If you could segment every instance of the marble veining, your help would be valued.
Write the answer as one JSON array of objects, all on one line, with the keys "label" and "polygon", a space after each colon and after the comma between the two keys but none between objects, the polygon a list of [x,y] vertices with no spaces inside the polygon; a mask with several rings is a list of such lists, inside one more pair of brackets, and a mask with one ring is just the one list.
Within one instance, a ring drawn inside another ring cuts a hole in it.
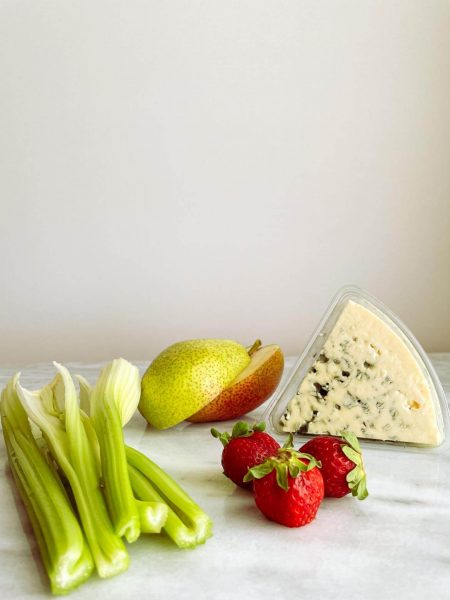
[{"label": "marble veining", "polygon": [[[370,498],[360,503],[351,498],[324,501],[314,522],[306,527],[291,530],[266,521],[254,506],[251,494],[237,488],[222,475],[220,464],[221,445],[208,433],[210,426],[184,423],[168,431],[160,432],[148,428],[138,413],[127,426],[125,432],[127,441],[147,454],[175,477],[211,516],[214,522],[214,535],[205,545],[193,550],[181,551],[161,536],[143,536],[129,548],[131,563],[128,572],[108,581],[94,577],[71,596],[80,600],[96,599],[100,596],[113,600],[126,598],[194,600],[225,600],[238,597],[256,599],[288,598],[383,599],[415,600],[425,597],[444,600],[450,597],[450,442],[437,451],[404,451],[366,447],[365,454]],[[0,441],[0,489],[1,493],[0,530],[0,598],[5,599],[32,598],[38,600],[50,596],[31,531],[7,467],[4,443]],[[52,378],[55,369],[50,365],[31,365],[22,369],[22,384],[33,388],[41,386]],[[450,353],[430,355],[449,399],[450,395]],[[68,364],[73,373],[79,372],[93,382],[102,364]],[[3,367],[0,371],[0,383],[2,387],[15,370]],[[284,378],[288,376],[296,360],[288,358]],[[257,420],[266,408],[261,407],[248,417]],[[230,423],[222,423],[219,428],[229,428]],[[142,371],[147,364],[138,363]]]}]

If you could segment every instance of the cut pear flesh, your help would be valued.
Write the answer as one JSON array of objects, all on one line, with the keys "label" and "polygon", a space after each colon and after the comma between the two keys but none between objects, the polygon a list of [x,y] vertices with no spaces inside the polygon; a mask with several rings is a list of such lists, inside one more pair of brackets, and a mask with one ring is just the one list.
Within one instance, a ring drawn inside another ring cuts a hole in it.
[{"label": "cut pear flesh", "polygon": [[315,361],[300,384],[297,393],[290,401],[281,419],[281,426],[284,431],[305,433],[338,435],[342,431],[350,430],[361,438],[435,446],[442,442],[443,435],[438,423],[441,418],[440,408],[435,389],[425,366],[388,317],[382,319],[366,307],[354,301],[348,301],[344,307]]},{"label": "cut pear flesh", "polygon": [[251,358],[251,362],[249,364],[246,368],[242,370],[232,383],[227,387],[230,387],[246,379],[250,376],[262,366],[274,354],[279,351],[279,347],[276,345],[269,345],[261,348],[254,353]]},{"label": "cut pear flesh", "polygon": [[202,422],[235,419],[253,410],[259,406],[273,393],[279,382],[283,371],[284,359],[281,349],[276,345],[269,345],[260,348],[252,354],[250,362],[225,389],[208,404],[195,414],[190,416],[188,420],[194,422]]}]

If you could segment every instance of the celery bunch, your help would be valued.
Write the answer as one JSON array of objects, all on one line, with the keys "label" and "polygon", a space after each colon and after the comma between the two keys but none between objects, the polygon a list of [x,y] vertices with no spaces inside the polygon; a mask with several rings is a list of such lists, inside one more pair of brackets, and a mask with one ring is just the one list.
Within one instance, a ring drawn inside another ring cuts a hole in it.
[{"label": "celery bunch", "polygon": [[41,431],[52,457],[68,481],[74,497],[76,506],[98,573],[102,577],[112,576],[125,570],[128,566],[128,554],[121,538],[114,530],[101,490],[100,472],[96,464],[94,451],[92,445],[92,432],[87,432],[87,427],[79,408],[75,386],[67,368],[55,363],[58,373],[53,381],[42,389],[35,392],[27,390],[17,383],[16,387],[23,406],[29,417]]},{"label": "celery bunch", "polygon": [[[140,398],[140,379],[138,369],[121,358],[104,367],[95,386],[91,387],[85,379],[78,375],[80,391],[79,399],[72,377],[66,368],[56,363],[57,376],[41,390],[31,391],[21,387],[17,374],[3,390],[0,404],[3,433],[12,472],[34,530],[53,593],[64,593],[74,588],[88,578],[95,566],[100,577],[109,577],[125,570],[130,562],[122,537],[132,543],[143,533],[165,532],[180,548],[195,547],[211,535],[211,520],[171,477],[141,453],[124,445],[123,428],[135,412]],[[42,437],[36,440],[30,426],[30,421]],[[66,492],[64,484],[70,488],[70,495]]]}]

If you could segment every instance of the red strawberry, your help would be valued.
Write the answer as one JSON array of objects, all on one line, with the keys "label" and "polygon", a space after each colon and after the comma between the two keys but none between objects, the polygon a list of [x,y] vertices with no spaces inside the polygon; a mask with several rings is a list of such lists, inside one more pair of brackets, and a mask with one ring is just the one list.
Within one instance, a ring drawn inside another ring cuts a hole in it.
[{"label": "red strawberry", "polygon": [[342,432],[342,439],[330,436],[319,436],[308,441],[300,448],[300,452],[306,452],[314,456],[322,465],[321,471],[325,488],[325,496],[340,498],[349,493],[361,500],[365,499],[368,495],[366,484],[366,476],[363,463],[360,445],[355,435],[350,432]]},{"label": "red strawberry", "polygon": [[277,455],[250,469],[243,481],[253,481],[253,492],[256,504],[260,510],[268,519],[289,527],[298,527],[310,523],[315,517],[324,495],[324,486],[322,477],[319,469],[320,465],[311,455],[298,452],[292,447],[292,435],[288,442],[278,450]]},{"label": "red strawberry", "polygon": [[220,433],[217,429],[211,428],[211,434],[221,440],[224,447],[222,454],[222,465],[224,474],[237,485],[244,488],[251,489],[252,485],[251,480],[245,484],[243,480],[249,469],[249,468],[259,464],[269,457],[275,454],[280,446],[270,435],[264,432],[265,427],[265,423],[261,423],[250,427],[247,423],[240,421],[234,425],[231,435],[228,433]]}]

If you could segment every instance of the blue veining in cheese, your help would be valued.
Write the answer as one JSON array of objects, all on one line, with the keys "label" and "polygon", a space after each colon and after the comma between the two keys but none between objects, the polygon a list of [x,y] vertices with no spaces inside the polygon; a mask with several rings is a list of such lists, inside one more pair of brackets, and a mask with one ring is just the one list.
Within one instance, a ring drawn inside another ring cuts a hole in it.
[{"label": "blue veining in cheese", "polygon": [[421,365],[404,341],[391,326],[366,307],[350,300],[345,306],[316,360],[302,381],[296,394],[290,401],[281,419],[281,425],[284,431],[305,433],[339,435],[340,431],[351,430],[360,438],[395,441],[436,446],[442,441],[442,435],[437,423],[436,409],[432,384]]}]

